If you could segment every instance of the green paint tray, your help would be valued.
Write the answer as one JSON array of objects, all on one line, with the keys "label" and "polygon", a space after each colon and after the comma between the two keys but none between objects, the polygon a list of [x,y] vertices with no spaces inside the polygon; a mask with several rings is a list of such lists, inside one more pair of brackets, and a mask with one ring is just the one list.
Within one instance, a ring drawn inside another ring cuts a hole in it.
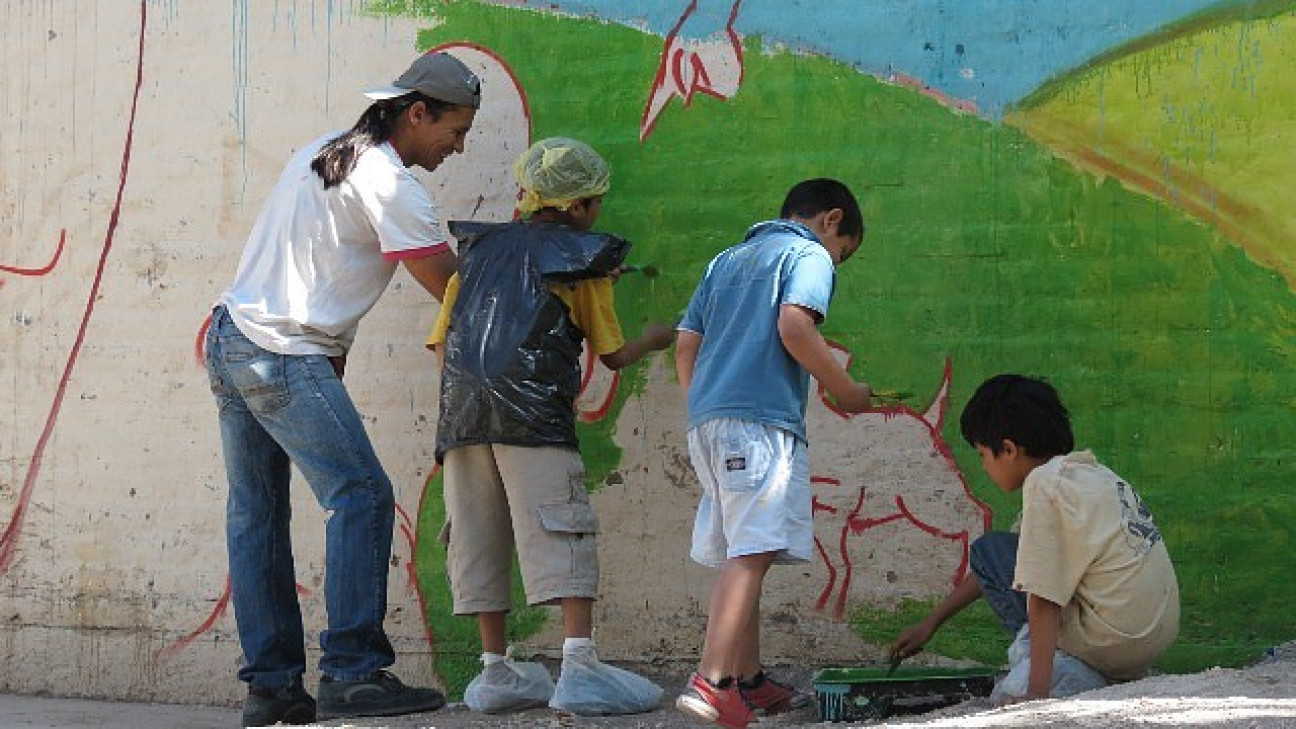
[{"label": "green paint tray", "polygon": [[908,667],[899,668],[889,675],[887,666],[880,667],[828,668],[819,670],[812,679],[820,720],[825,722],[876,721],[892,715],[927,712],[991,693],[998,672],[993,669],[980,668]]}]

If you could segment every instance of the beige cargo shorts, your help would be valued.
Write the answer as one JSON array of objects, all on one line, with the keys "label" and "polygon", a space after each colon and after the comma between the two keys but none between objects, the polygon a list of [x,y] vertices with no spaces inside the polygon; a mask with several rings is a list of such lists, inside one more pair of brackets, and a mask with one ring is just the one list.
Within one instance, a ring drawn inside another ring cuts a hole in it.
[{"label": "beige cargo shorts", "polygon": [[510,610],[511,606],[511,583],[513,556],[516,550],[527,601],[531,605],[547,604],[567,597],[597,598],[599,571],[596,538],[599,524],[584,486],[584,467],[578,451],[555,447],[525,447],[492,444],[457,447],[445,453],[443,478],[447,520],[440,536],[448,551],[447,568],[453,599],[453,612],[458,615]]}]

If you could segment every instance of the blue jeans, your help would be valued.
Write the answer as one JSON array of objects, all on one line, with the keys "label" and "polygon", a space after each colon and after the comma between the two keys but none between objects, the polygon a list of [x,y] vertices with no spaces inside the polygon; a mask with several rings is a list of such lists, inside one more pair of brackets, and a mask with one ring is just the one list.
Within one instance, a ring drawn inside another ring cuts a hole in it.
[{"label": "blue jeans", "polygon": [[383,629],[394,518],[394,491],[373,449],[356,409],[327,356],[281,356],[258,347],[241,334],[223,306],[215,308],[206,340],[206,366],[217,403],[228,483],[227,542],[235,616],[244,657],[238,678],[260,689],[300,684],[305,668],[304,640],[290,537],[290,463],[297,465],[320,505],[331,513],[327,521],[325,598],[329,627],[320,634],[320,671],[338,680],[361,680],[394,663],[394,651]]},{"label": "blue jeans", "polygon": [[982,595],[1005,629],[1015,635],[1027,621],[1027,605],[1026,594],[1012,589],[1019,538],[1018,534],[1003,532],[989,532],[974,541],[970,549],[970,568],[981,587]]}]

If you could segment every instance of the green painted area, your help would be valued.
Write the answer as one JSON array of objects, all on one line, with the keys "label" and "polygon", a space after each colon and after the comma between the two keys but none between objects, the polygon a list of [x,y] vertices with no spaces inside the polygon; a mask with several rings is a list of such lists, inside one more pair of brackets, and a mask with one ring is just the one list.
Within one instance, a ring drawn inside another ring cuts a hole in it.
[{"label": "green painted area", "polygon": [[1065,156],[1123,179],[1135,189],[1168,201],[1213,224],[1254,259],[1282,273],[1290,283],[1296,283],[1296,211],[1288,203],[1290,186],[1296,179],[1296,89],[1289,72],[1296,63],[1296,2],[1288,0],[1229,6],[1190,19],[1152,37],[1108,54],[1078,71],[1050,82],[1022,103],[1021,110],[1006,119]]},{"label": "green painted area", "polygon": [[[631,260],[660,267],[657,278],[628,277],[618,284],[618,312],[630,333],[643,321],[677,316],[711,255],[736,241],[751,222],[775,215],[785,189],[806,176],[837,176],[862,193],[870,232],[861,254],[844,267],[825,333],[855,351],[854,371],[880,388],[911,391],[920,402],[937,388],[946,356],[954,361],[953,407],[943,432],[976,493],[993,506],[997,528],[1010,525],[1020,502],[994,489],[957,433],[957,410],[983,378],[1006,370],[1047,376],[1056,383],[1073,411],[1078,440],[1130,480],[1156,515],[1181,578],[1184,614],[1182,637],[1160,666],[1174,672],[1241,663],[1294,634],[1288,607],[1296,601],[1296,584],[1285,578],[1296,519],[1296,496],[1289,495],[1296,455],[1296,377],[1291,368],[1296,298],[1281,276],[1257,265],[1217,233],[1174,208],[1072,167],[1017,129],[958,115],[909,90],[888,86],[827,59],[760,53],[760,38],[747,38],[744,86],[729,102],[698,96],[688,109],[673,101],[647,143],[638,142],[638,124],[661,49],[661,40],[615,25],[466,2],[419,5],[441,22],[420,36],[420,47],[465,40],[489,47],[509,63],[528,92],[537,137],[562,134],[588,140],[608,157],[615,174],[600,225],[637,243]],[[458,677],[445,656],[475,655],[477,647],[449,643],[461,622],[448,618],[440,546],[439,484],[433,481],[420,518],[418,558],[443,675]],[[986,611],[977,609],[949,624],[933,648],[998,664],[1008,640]],[[852,620],[866,639],[883,644],[923,608],[911,605],[890,616],[862,606]],[[609,421],[581,430],[592,485],[615,466],[618,454],[608,435]],[[616,408],[637,384],[628,376]]]},{"label": "green painted area", "polygon": [[[923,650],[954,659],[975,661],[994,667],[1006,665],[1006,651],[1013,638],[998,623],[991,610],[984,601],[977,601],[945,623]],[[862,638],[871,643],[884,646],[890,644],[904,628],[919,622],[939,601],[904,600],[895,611],[882,610],[866,605],[859,606],[851,616],[852,623],[857,625]]]}]

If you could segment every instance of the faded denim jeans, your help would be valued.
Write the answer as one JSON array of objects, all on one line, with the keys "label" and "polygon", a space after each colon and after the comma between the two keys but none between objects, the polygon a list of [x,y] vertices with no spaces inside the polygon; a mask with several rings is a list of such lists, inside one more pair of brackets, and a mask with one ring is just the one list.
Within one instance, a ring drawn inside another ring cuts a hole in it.
[{"label": "faded denim jeans", "polygon": [[[1026,593],[1012,590],[1019,539],[1016,533],[990,532],[972,542],[970,559],[971,569],[981,587],[983,596],[1001,623],[1015,638],[1008,651],[1010,672],[996,684],[990,698],[992,702],[998,704],[1027,694],[1030,666],[1030,644]],[[1050,694],[1055,699],[1106,686],[1104,677],[1079,659],[1060,650],[1055,650],[1053,658],[1053,676]]]},{"label": "faded denim jeans", "polygon": [[300,684],[305,668],[305,648],[290,536],[290,463],[298,466],[322,508],[327,509],[325,598],[329,625],[320,635],[320,671],[338,680],[361,680],[394,663],[394,651],[383,629],[395,507],[392,486],[379,462],[350,397],[326,356],[279,356],[248,341],[221,306],[215,309],[206,339],[206,366],[218,408],[228,485],[227,540],[233,603],[244,659],[238,678],[260,689]]},{"label": "faded denim jeans", "polygon": [[1026,594],[1012,589],[1014,578],[1019,536],[1015,533],[1003,532],[988,532],[973,542],[970,549],[970,568],[980,585],[983,597],[1008,632],[1015,635],[1028,620]]}]

